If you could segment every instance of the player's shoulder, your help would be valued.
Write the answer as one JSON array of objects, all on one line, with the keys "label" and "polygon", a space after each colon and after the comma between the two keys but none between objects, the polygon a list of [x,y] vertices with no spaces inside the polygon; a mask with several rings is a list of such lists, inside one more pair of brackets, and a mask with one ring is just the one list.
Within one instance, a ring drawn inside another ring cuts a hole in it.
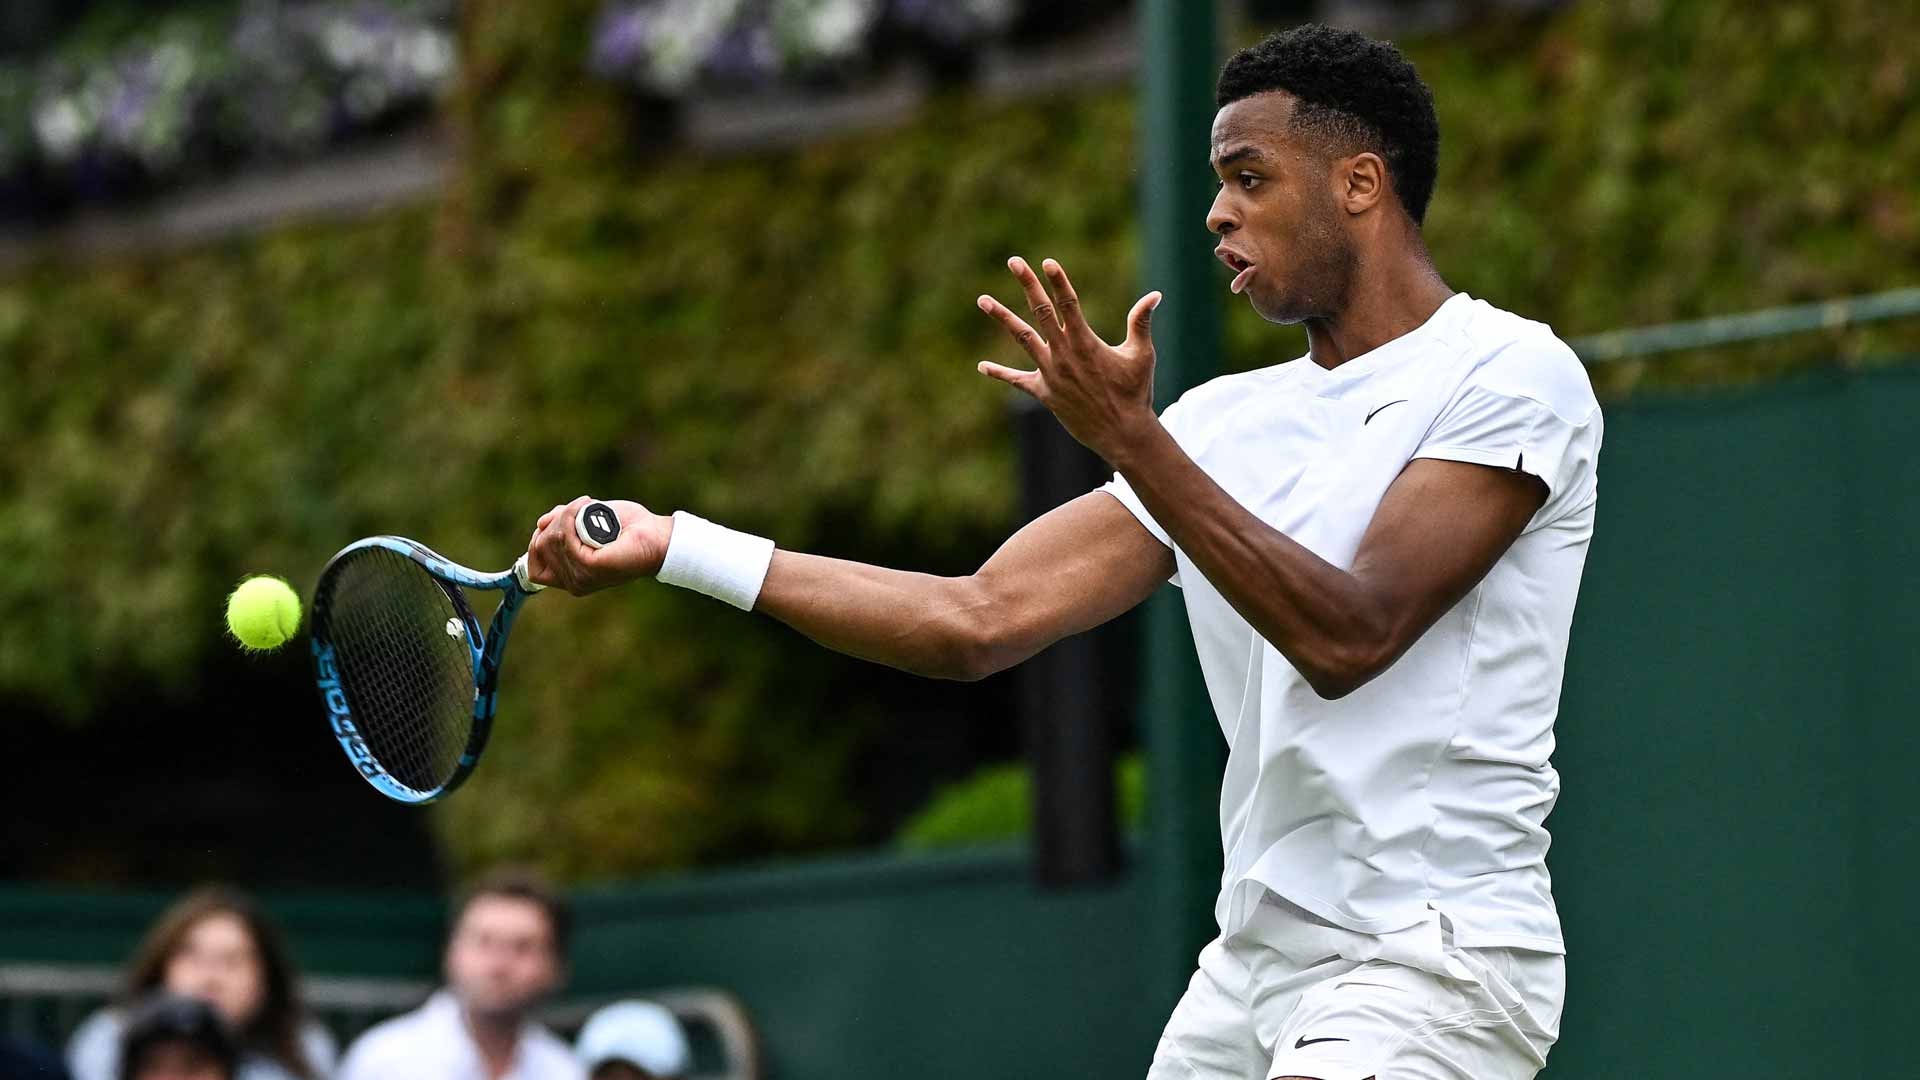
[{"label": "player's shoulder", "polygon": [[1285,384],[1295,367],[1307,361],[1303,358],[1262,368],[1218,376],[1188,390],[1161,414],[1170,429],[1179,429],[1176,425],[1191,430],[1217,423],[1240,404],[1259,394]]},{"label": "player's shoulder", "polygon": [[1482,300],[1474,300],[1467,318],[1461,321],[1460,332],[1470,343],[1473,366],[1466,383],[1505,397],[1526,398],[1542,403],[1564,418],[1575,420],[1593,414],[1599,405],[1587,371],[1575,352],[1548,325],[1499,308]]}]

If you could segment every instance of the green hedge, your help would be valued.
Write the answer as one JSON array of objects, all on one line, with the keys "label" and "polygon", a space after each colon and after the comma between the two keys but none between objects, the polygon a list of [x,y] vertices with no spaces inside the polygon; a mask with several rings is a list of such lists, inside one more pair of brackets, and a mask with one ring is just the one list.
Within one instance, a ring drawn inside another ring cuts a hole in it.
[{"label": "green hedge", "polygon": [[[943,787],[900,828],[895,844],[904,851],[920,851],[980,845],[1025,837],[1031,828],[1033,813],[1032,772],[1023,761],[986,767],[963,781]],[[1130,833],[1145,827],[1145,760],[1137,750],[1116,760],[1114,773],[1116,810],[1119,826]]]},{"label": "green hedge", "polygon": [[[907,127],[751,158],[649,157],[634,146],[623,101],[580,71],[595,1],[474,0],[465,6],[466,85],[447,113],[462,163],[443,203],[351,224],[304,226],[106,266],[47,262],[0,280],[0,541],[14,562],[0,583],[0,693],[86,718],[109,680],[140,680],[185,696],[218,638],[218,595],[246,570],[283,570],[304,588],[332,549],[372,531],[414,534],[464,562],[504,565],[540,510],[583,491],[685,507],[803,548],[952,572],[973,566],[1016,521],[1006,394],[972,372],[975,359],[1009,352],[970,304],[976,292],[1003,289],[1008,253],[1060,257],[1110,330],[1137,289],[1132,100],[1120,90],[1005,105],[943,95]],[[1912,283],[1920,266],[1920,124],[1905,45],[1920,34],[1920,14],[1864,2],[1765,5],[1676,2],[1578,5],[1555,17],[1411,46],[1440,103],[1446,148],[1429,237],[1451,282],[1572,334]],[[583,602],[544,598],[516,637],[492,767],[434,814],[456,865],[529,856],[574,879],[878,838],[863,777],[1005,696],[922,685],[824,654],[781,628],[669,590],[639,588]],[[1615,392],[1637,381],[1748,378],[1831,350],[1807,342],[1601,373]],[[1301,341],[1231,306],[1229,366],[1244,367],[1293,356]],[[1846,338],[1847,351],[1915,346],[1915,329],[1892,327]]]}]

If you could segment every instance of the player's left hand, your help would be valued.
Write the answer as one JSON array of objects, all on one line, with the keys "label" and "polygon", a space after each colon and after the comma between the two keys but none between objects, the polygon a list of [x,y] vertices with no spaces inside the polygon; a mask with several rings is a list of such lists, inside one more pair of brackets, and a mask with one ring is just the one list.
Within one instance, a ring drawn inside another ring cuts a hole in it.
[{"label": "player's left hand", "polygon": [[1138,299],[1129,314],[1127,337],[1119,346],[1110,345],[1093,332],[1082,314],[1081,303],[1060,263],[1044,259],[1042,267],[1052,288],[1052,295],[1024,259],[1013,257],[1007,265],[1023,288],[1036,324],[1032,326],[989,295],[979,296],[977,306],[1000,323],[1035,362],[1036,370],[1021,370],[983,361],[978,366],[980,372],[1026,392],[1047,407],[1077,440],[1114,464],[1136,432],[1157,422],[1152,402],[1154,349],[1150,334],[1150,316],[1163,297],[1157,290]]}]

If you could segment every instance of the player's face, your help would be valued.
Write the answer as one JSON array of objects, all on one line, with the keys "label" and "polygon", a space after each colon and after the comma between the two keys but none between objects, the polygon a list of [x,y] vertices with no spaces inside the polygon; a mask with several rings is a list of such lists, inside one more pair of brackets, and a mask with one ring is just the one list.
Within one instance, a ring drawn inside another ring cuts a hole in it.
[{"label": "player's face", "polygon": [[262,959],[244,920],[229,912],[217,912],[198,920],[185,934],[178,949],[164,967],[163,980],[167,990],[210,1003],[232,1026],[244,1026],[253,1020],[265,1001],[265,984]]},{"label": "player's face", "polygon": [[1217,252],[1258,314],[1270,321],[1287,324],[1333,315],[1343,308],[1353,274],[1354,252],[1344,213],[1336,200],[1336,170],[1328,154],[1310,138],[1291,131],[1294,98],[1286,93],[1270,92],[1235,101],[1217,111],[1212,130],[1212,163],[1222,185],[1207,218],[1208,228],[1221,238]]},{"label": "player's face", "polygon": [[465,1008],[476,1017],[508,1020],[519,1017],[558,985],[561,969],[545,909],[534,902],[511,896],[481,896],[472,901],[464,911],[449,943],[446,961],[448,983]]}]

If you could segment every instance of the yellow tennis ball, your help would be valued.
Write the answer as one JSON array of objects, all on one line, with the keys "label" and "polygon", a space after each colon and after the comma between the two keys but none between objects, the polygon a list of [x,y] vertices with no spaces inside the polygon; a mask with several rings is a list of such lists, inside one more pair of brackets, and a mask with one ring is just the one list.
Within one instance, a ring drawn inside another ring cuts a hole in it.
[{"label": "yellow tennis ball", "polygon": [[301,619],[301,604],[297,593],[283,578],[262,575],[245,579],[229,596],[226,614],[228,628],[233,637],[248,650],[261,651],[275,649],[286,643],[298,630]]}]

